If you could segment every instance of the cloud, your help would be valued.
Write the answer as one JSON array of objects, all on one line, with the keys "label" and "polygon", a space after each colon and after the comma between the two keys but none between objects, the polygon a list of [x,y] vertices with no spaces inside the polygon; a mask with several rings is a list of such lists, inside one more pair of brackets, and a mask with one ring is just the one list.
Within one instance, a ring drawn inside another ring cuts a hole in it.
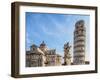
[{"label": "cloud", "polygon": [[38,38],[39,40],[41,38],[40,34],[37,32],[33,32],[31,35],[31,36],[34,35],[34,37]]},{"label": "cloud", "polygon": [[31,39],[30,35],[31,37],[30,33],[27,32],[26,35],[26,47],[29,48],[32,43],[33,45],[33,39]]},{"label": "cloud", "polygon": [[31,41],[29,37],[29,33],[27,31],[26,36],[26,43],[29,44],[31,43]]},{"label": "cloud", "polygon": [[[66,24],[66,22],[58,22],[60,21],[55,19],[51,16],[47,16],[50,22],[51,23],[48,23],[45,27],[44,23],[43,25],[40,26],[42,26],[41,29],[45,34],[50,36],[61,37],[61,36],[71,34],[71,31],[67,29],[69,29]],[[50,27],[51,25],[51,29]],[[46,24],[46,23],[45,22],[45,24]],[[48,25],[48,26],[47,27],[47,25]]]},{"label": "cloud", "polygon": [[56,32],[57,34],[57,32],[50,31],[49,29],[44,26],[42,26],[42,31],[47,35],[49,35],[54,36]]}]

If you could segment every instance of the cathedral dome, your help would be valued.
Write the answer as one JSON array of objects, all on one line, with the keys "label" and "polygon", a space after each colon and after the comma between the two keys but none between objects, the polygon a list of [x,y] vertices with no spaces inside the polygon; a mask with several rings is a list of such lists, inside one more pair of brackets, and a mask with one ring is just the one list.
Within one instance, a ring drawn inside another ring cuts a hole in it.
[{"label": "cathedral dome", "polygon": [[37,48],[38,46],[37,45],[33,44],[29,47],[34,48],[32,47]]},{"label": "cathedral dome", "polygon": [[44,41],[39,45],[42,46],[46,46],[46,43],[45,45]]}]

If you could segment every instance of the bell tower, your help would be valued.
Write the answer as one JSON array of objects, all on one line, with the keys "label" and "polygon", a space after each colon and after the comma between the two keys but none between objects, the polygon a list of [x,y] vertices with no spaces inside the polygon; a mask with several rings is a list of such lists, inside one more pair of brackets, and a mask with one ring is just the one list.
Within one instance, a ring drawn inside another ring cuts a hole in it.
[{"label": "bell tower", "polygon": [[74,36],[74,46],[73,59],[73,64],[77,65],[84,64],[85,64],[85,47],[86,33],[86,29],[84,25],[86,23],[82,20],[78,20],[80,21],[77,21],[75,25]]},{"label": "bell tower", "polygon": [[71,65],[71,57],[70,50],[71,46],[69,46],[69,42],[68,42],[64,44],[64,65]]}]

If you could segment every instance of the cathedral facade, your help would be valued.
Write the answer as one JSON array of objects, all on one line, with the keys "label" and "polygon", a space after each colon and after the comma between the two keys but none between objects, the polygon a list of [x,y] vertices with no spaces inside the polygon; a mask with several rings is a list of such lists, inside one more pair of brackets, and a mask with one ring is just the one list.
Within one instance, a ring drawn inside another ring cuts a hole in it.
[{"label": "cathedral facade", "polygon": [[58,66],[62,65],[62,56],[56,53],[56,49],[48,49],[45,43],[44,44],[44,40],[40,45],[38,48],[34,43],[30,48],[30,51],[27,51],[26,54],[26,67],[33,67],[46,66]]}]

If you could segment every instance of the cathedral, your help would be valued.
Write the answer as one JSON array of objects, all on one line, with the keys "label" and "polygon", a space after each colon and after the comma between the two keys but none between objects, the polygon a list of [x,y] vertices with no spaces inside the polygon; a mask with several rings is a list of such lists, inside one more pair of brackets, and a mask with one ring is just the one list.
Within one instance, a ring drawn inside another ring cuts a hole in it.
[{"label": "cathedral", "polygon": [[56,49],[48,49],[45,43],[44,44],[44,40],[40,45],[39,47],[34,44],[30,47],[30,51],[27,51],[26,54],[26,67],[33,67],[46,66],[58,66],[62,65],[62,56],[56,53]]}]

